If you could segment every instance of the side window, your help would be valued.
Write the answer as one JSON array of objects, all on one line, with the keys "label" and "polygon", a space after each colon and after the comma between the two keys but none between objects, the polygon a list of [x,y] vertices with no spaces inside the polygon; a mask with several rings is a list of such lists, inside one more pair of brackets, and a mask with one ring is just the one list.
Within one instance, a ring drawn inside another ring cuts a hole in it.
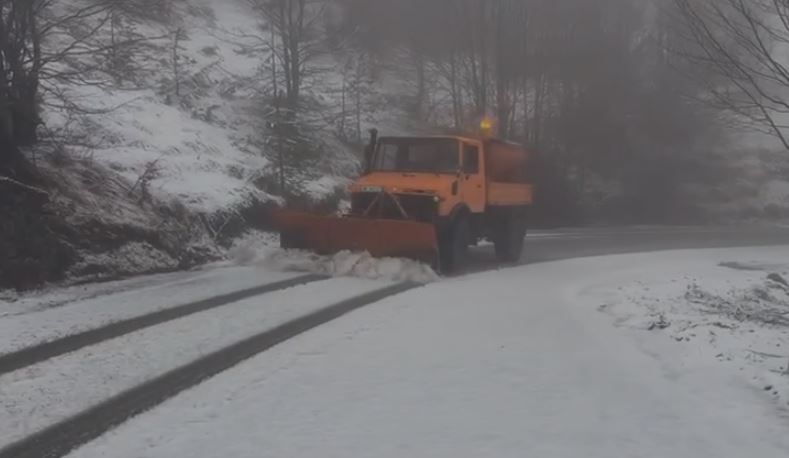
[{"label": "side window", "polygon": [[464,144],[463,167],[464,172],[468,174],[478,174],[480,170],[480,166],[479,149],[477,145]]}]

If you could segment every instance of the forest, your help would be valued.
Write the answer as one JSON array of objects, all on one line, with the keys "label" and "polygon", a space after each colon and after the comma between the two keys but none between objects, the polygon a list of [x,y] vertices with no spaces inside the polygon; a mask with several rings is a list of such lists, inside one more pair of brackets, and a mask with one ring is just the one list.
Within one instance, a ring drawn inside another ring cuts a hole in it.
[{"label": "forest", "polygon": [[[720,213],[719,203],[757,194],[755,181],[740,183],[747,174],[737,167],[745,155],[780,175],[788,145],[785,114],[789,112],[789,68],[784,60],[789,39],[789,3],[782,0],[263,0],[0,0],[0,250],[44,279],[56,276],[81,258],[83,249],[106,251],[131,240],[164,250],[179,267],[211,256],[183,249],[204,238],[227,241],[250,225],[263,224],[252,214],[270,199],[332,211],[343,204],[342,180],[352,178],[369,128],[405,132],[475,132],[482,118],[494,118],[497,136],[526,145],[539,154],[535,226],[598,224],[680,224],[705,222],[722,217],[782,217],[789,213],[777,206]],[[147,131],[100,134],[130,104],[118,94],[144,94],[147,104],[133,113],[137,120],[153,114],[151,108],[227,133],[229,139],[194,155],[204,174],[221,170],[245,195],[225,205],[192,205],[189,191],[199,193],[204,184],[196,173],[173,193],[160,191],[173,186],[171,152],[185,148],[147,144]],[[92,193],[140,207],[150,221],[95,222],[88,216],[105,211],[87,207],[83,184]],[[64,216],[82,208],[87,216],[77,222]],[[233,164],[219,161],[232,148]]]}]

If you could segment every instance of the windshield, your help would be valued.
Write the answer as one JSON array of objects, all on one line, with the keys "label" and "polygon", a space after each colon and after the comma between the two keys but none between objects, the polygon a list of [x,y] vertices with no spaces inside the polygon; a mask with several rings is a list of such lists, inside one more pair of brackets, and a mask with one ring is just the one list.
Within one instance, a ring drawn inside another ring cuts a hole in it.
[{"label": "windshield", "polygon": [[459,166],[459,150],[458,141],[453,139],[383,139],[379,144],[373,163],[373,171],[382,171],[425,172],[434,173],[455,173]]}]

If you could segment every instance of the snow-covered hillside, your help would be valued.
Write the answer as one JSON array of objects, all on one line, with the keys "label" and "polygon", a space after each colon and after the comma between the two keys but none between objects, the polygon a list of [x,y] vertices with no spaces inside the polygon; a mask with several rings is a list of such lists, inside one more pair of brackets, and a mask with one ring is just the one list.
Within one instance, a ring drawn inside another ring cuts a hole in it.
[{"label": "snow-covered hillside", "polygon": [[[91,159],[119,173],[133,185],[149,171],[149,191],[157,198],[178,200],[192,210],[208,214],[226,211],[255,199],[265,201],[273,198],[255,185],[269,170],[271,152],[266,147],[264,111],[268,108],[262,105],[262,83],[258,82],[262,67],[269,55],[260,48],[260,22],[245,0],[184,0],[175,2],[169,17],[159,18],[124,16],[120,26],[127,35],[148,39],[143,46],[135,46],[123,66],[129,70],[108,84],[106,73],[93,76],[105,81],[100,85],[71,84],[61,88],[61,95],[88,112],[75,119],[66,110],[48,109],[45,113],[48,128],[88,140],[92,147],[85,151]],[[84,0],[71,0],[77,5]]]},{"label": "snow-covered hillside", "polygon": [[[30,154],[53,183],[51,206],[72,236],[61,237],[73,247],[71,276],[105,277],[186,267],[222,255],[215,245],[240,235],[253,217],[258,219],[267,203],[282,201],[278,180],[278,145],[268,123],[274,109],[272,102],[270,30],[248,0],[179,0],[163,3],[136,0],[125,5],[107,23],[105,14],[90,16],[52,34],[47,46],[57,51],[76,43],[96,52],[73,52],[68,59],[50,65],[51,71],[66,75],[43,82],[42,146]],[[327,200],[334,206],[357,169],[357,144],[340,138],[337,118],[350,70],[342,55],[327,48],[312,63],[317,71],[305,76],[303,121],[311,152],[288,159],[287,192],[302,204]],[[398,131],[398,104],[381,104],[398,80],[388,81],[368,82],[353,129],[362,132],[373,124],[388,132]],[[53,5],[52,17],[68,16],[94,0],[67,0]],[[99,243],[93,235],[102,233]]]}]

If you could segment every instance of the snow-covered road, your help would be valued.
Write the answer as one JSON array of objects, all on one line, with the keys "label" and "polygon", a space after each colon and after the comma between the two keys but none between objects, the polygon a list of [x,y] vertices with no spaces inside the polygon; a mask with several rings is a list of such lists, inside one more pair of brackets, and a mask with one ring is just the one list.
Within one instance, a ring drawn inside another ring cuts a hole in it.
[{"label": "snow-covered road", "polygon": [[[290,340],[170,400],[72,453],[71,458],[281,457],[416,456],[661,457],[789,457],[789,417],[774,395],[753,382],[758,367],[706,359],[708,341],[690,340],[681,343],[665,333],[617,326],[623,321],[602,312],[623,301],[623,289],[635,285],[670,284],[687,280],[737,283],[722,272],[741,272],[718,264],[739,261],[786,270],[789,247],[670,252],[579,259],[526,266],[439,282],[383,301]],[[787,330],[765,325],[775,342],[780,342]],[[678,301],[669,287],[655,301]]]},{"label": "snow-covered road", "polygon": [[0,429],[3,433],[0,446],[20,439],[45,427],[79,413],[86,408],[205,355],[288,321],[317,311],[332,303],[386,286],[385,283],[348,278],[315,283],[244,300],[212,311],[197,314],[149,328],[30,366],[0,377]]},{"label": "snow-covered road", "polygon": [[222,266],[200,271],[158,275],[102,284],[77,286],[32,294],[11,302],[0,301],[0,354],[15,351],[43,341],[47,341],[103,325],[219,295],[226,294],[269,283],[291,279],[298,276],[291,272],[264,271],[244,266]]}]

